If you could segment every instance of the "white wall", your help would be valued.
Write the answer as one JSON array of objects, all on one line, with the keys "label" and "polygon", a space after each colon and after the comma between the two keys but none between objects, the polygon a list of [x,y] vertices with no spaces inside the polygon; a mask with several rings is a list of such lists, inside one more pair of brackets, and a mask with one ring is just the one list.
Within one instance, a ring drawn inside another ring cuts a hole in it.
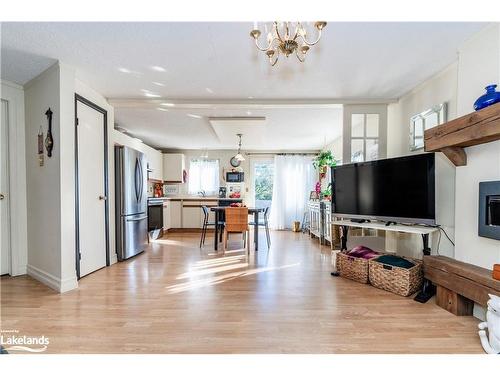
[{"label": "white wall", "polygon": [[[73,183],[61,180],[69,178],[74,182],[74,175],[69,176],[73,167],[69,166],[67,158],[74,161],[74,153],[69,156],[70,147],[66,143],[71,135],[70,127],[74,127],[74,120],[70,118],[70,111],[66,108],[69,98],[63,96],[74,92],[67,80],[74,81],[74,71],[57,63],[25,85],[25,123],[27,190],[27,212],[29,213],[27,223],[28,241],[28,274],[55,289],[61,292],[77,287],[74,257],[74,219],[72,228],[68,217],[74,218],[74,200],[69,204],[74,197],[74,191],[61,191]],[[43,125],[44,137],[47,132],[47,119],[44,112],[50,107],[53,113],[52,123],[54,143],[53,155],[50,159],[45,155],[45,164],[41,168],[38,163],[37,140],[40,125]],[[72,261],[72,273],[68,268]],[[67,208],[69,213],[64,212]]]},{"label": "white wall", "polygon": [[[460,260],[491,269],[494,263],[500,263],[500,241],[481,237],[478,236],[478,186],[480,181],[500,180],[500,140],[487,144],[466,148],[467,160],[467,165],[456,168],[456,203],[455,210],[456,240],[455,257]],[[472,105],[477,98],[484,93],[484,87],[491,83],[500,83],[500,27],[498,23],[486,28],[469,40],[459,50],[458,75],[457,110],[458,116],[473,112]]]},{"label": "white wall", "polygon": [[[445,101],[448,107],[448,119],[456,118],[456,96],[458,64],[453,63],[442,71],[416,87],[402,97],[395,103],[388,104],[388,126],[387,157],[394,157],[403,156],[418,153],[423,153],[425,150],[410,151],[409,145],[410,127],[410,118],[415,115]],[[455,168],[444,155],[437,153],[436,158],[436,220],[453,240],[455,229],[454,221],[455,217]],[[386,238],[386,248],[402,255],[418,258],[422,258],[422,240],[419,236],[408,234],[388,232]],[[454,247],[442,234],[439,243],[439,254],[454,257]],[[439,233],[432,236],[431,246],[435,255],[438,250]]]},{"label": "white wall", "polygon": [[1,81],[1,98],[8,102],[9,128],[8,130],[9,166],[10,219],[11,223],[10,233],[11,251],[11,261],[10,274],[13,276],[21,275],[26,273],[28,256],[27,251],[27,244],[26,177],[25,133],[25,119],[24,92],[22,87],[13,83]]}]

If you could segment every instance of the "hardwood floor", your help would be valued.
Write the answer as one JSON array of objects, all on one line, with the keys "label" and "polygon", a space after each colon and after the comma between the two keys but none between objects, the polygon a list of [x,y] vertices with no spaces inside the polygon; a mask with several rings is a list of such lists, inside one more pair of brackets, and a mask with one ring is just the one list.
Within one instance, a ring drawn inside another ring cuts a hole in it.
[{"label": "hardwood floor", "polygon": [[482,353],[477,332],[477,320],[472,317],[457,317],[436,306],[432,300],[424,304],[345,279],[330,277],[331,261],[329,247],[321,247],[306,235],[289,232],[272,232],[272,249],[267,252],[264,235],[261,240],[261,248],[255,255],[253,248],[247,260],[237,236],[230,237],[229,250],[225,255],[213,253],[210,234],[203,250],[198,248],[199,235],[183,233],[169,234],[168,239],[154,242],[146,252],[132,259],[98,271],[80,280],[78,289],[60,295],[27,276],[1,278],[1,329],[18,329],[20,335],[44,335],[50,339],[48,353]]}]

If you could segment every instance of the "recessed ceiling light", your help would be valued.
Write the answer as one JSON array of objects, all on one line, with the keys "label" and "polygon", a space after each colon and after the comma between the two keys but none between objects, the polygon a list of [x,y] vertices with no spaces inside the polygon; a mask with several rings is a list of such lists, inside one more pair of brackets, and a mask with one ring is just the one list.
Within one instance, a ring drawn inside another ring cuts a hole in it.
[{"label": "recessed ceiling light", "polygon": [[255,97],[251,96],[248,96],[248,99],[253,99]]},{"label": "recessed ceiling light", "polygon": [[214,92],[212,89],[207,87],[205,90],[209,93],[213,94]]},{"label": "recessed ceiling light", "polygon": [[189,117],[200,119],[202,118],[202,116],[194,114],[187,114],[188,118]]},{"label": "recessed ceiling light", "polygon": [[159,105],[170,107],[174,107],[175,105],[174,103],[166,102],[162,103]]},{"label": "recessed ceiling light", "polygon": [[160,66],[152,66],[151,69],[158,72],[166,72],[166,69]]},{"label": "recessed ceiling light", "polygon": [[250,115],[253,113],[250,111],[245,112],[248,114],[246,115]]},{"label": "recessed ceiling light", "polygon": [[131,72],[130,70],[126,68],[121,67],[117,69],[119,70],[119,71],[123,73],[131,73]]},{"label": "recessed ceiling light", "polygon": [[165,108],[157,107],[156,109],[160,111],[165,111],[165,112],[169,111],[169,110]]},{"label": "recessed ceiling light", "polygon": [[153,84],[159,86],[163,87],[166,85],[160,82],[152,82]]}]

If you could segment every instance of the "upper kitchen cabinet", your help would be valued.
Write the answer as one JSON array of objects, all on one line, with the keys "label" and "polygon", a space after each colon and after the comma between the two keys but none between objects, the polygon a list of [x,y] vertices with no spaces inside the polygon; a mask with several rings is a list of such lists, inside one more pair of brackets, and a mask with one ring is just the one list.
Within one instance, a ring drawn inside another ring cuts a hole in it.
[{"label": "upper kitchen cabinet", "polygon": [[163,180],[167,182],[174,183],[183,183],[184,181],[183,177],[185,168],[185,154],[163,154]]},{"label": "upper kitchen cabinet", "polygon": [[157,180],[163,181],[163,157],[161,152],[151,148],[147,148],[149,149],[144,150],[148,162],[148,166],[150,171],[147,178]]}]

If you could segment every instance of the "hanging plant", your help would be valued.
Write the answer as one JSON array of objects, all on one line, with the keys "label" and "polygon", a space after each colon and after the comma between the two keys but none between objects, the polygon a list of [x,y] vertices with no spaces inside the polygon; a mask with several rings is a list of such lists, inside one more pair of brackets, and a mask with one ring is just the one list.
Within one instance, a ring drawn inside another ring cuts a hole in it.
[{"label": "hanging plant", "polygon": [[332,167],[336,165],[336,161],[331,151],[321,151],[317,157],[313,160],[313,165],[316,170],[320,170],[320,172],[325,173],[321,171],[325,170],[328,167]]}]

